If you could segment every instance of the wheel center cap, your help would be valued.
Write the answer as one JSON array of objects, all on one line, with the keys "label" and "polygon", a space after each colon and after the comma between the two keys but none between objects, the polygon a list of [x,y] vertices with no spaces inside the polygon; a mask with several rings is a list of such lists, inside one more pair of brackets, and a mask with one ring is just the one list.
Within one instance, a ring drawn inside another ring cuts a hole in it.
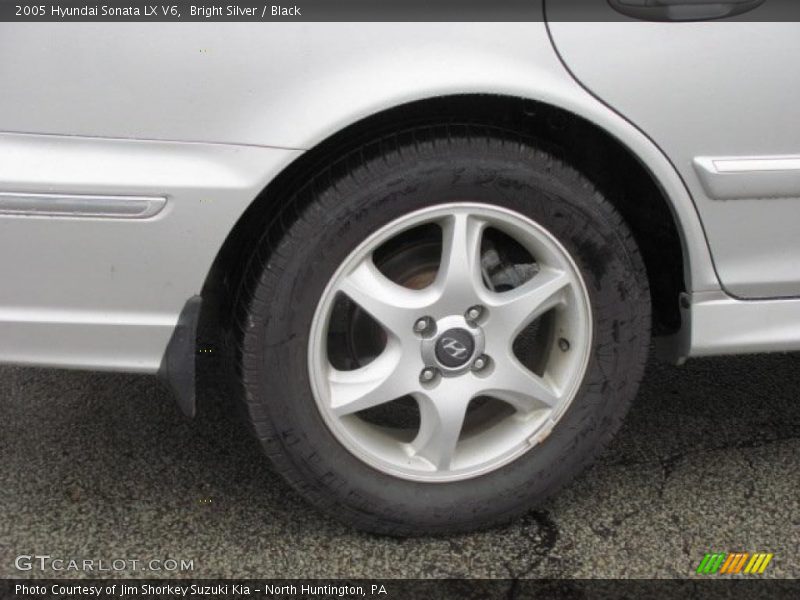
[{"label": "wheel center cap", "polygon": [[474,360],[484,352],[485,338],[482,328],[474,323],[467,321],[462,315],[449,315],[436,321],[433,335],[423,336],[421,340],[421,356],[424,367],[437,369],[443,377],[452,377],[460,375],[469,371]]},{"label": "wheel center cap", "polygon": [[444,366],[455,369],[464,366],[473,356],[475,349],[475,340],[472,334],[464,328],[451,328],[439,335],[436,341],[435,348],[435,353],[437,361]]}]

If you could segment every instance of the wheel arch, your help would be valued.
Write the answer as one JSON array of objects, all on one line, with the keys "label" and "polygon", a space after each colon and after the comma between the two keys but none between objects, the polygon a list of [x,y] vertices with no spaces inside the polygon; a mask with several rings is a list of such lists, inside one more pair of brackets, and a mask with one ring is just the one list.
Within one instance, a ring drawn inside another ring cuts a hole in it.
[{"label": "wheel arch", "polygon": [[[241,216],[219,250],[203,286],[203,311],[200,319],[199,342],[212,337],[210,332],[220,326],[225,330],[250,255],[265,231],[277,236],[294,215],[281,214],[281,209],[290,196],[323,167],[354,148],[409,127],[455,123],[500,127],[528,137],[580,171],[615,205],[631,228],[643,254],[652,295],[655,334],[672,334],[681,328],[679,295],[692,287],[714,287],[715,280],[706,241],[690,198],[675,198],[675,190],[681,190],[682,183],[664,156],[654,147],[649,148],[651,155],[644,157],[594,120],[546,102],[514,96],[493,94],[459,94],[426,98],[391,107],[354,121],[316,144],[296,159],[266,186]],[[629,127],[632,141],[653,145],[636,130],[611,112],[608,117],[616,127]],[[669,182],[655,175],[652,162],[659,155],[674,178]]]}]

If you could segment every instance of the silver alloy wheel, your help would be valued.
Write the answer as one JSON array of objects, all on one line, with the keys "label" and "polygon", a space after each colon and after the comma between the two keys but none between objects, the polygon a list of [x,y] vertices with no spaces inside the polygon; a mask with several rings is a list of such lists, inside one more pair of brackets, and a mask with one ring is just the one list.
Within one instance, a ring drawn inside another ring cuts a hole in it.
[{"label": "silver alloy wheel", "polygon": [[[472,203],[451,203],[423,209],[399,218],[374,233],[346,258],[322,293],[311,326],[308,354],[311,387],[320,413],[334,436],[353,454],[379,471],[409,480],[439,482],[481,476],[516,459],[546,437],[574,399],[586,371],[592,341],[592,323],[589,298],[581,274],[565,249],[547,230],[519,213],[492,205]],[[386,276],[372,259],[384,244],[406,232],[433,224],[441,229],[441,257],[432,282],[421,289],[409,289]],[[348,370],[333,366],[329,353],[329,331],[334,305],[343,296],[370,316],[383,333],[383,348],[367,363]],[[482,258],[482,239],[489,228],[502,232],[529,253],[536,263],[536,274],[508,291],[491,290]],[[419,418],[411,439],[361,418],[362,412],[408,397],[415,399]],[[538,373],[521,363],[514,349],[515,340],[526,327],[548,314],[551,329],[542,352],[544,359]],[[509,410],[464,424],[481,397],[501,402]]]}]

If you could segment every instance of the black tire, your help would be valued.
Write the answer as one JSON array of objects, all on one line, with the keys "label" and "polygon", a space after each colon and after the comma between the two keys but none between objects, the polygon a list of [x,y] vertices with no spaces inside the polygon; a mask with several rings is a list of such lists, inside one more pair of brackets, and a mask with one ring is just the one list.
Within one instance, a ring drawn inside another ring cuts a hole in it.
[{"label": "black tire", "polygon": [[[483,528],[506,522],[528,510],[570,480],[596,457],[619,428],[642,377],[650,340],[650,298],[642,260],[629,229],[611,204],[578,172],[544,152],[502,131],[451,127],[419,128],[358,149],[310,181],[296,196],[286,201],[282,221],[287,225],[278,240],[265,236],[253,256],[237,302],[238,341],[236,358],[246,412],[257,436],[275,467],[304,498],[336,518],[357,528],[391,535],[442,534]],[[582,272],[591,300],[594,334],[589,366],[578,394],[548,438],[513,462],[478,478],[444,483],[413,482],[379,472],[349,453],[327,428],[313,398],[307,372],[307,345],[311,321],[324,287],[346,256],[374,230],[415,209],[466,197],[516,210],[547,228],[569,252]]]}]

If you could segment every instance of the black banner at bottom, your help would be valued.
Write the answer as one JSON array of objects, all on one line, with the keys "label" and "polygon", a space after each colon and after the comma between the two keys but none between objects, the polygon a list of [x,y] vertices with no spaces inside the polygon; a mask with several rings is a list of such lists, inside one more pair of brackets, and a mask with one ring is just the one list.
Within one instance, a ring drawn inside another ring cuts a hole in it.
[{"label": "black banner at bottom", "polygon": [[800,580],[738,579],[721,579],[670,580],[523,580],[517,579],[465,580],[448,579],[434,580],[239,580],[181,579],[165,580],[118,579],[62,579],[58,580],[12,579],[0,580],[0,598],[20,600],[71,600],[119,598],[129,600],[151,599],[166,600],[204,600],[212,598],[231,600],[267,599],[284,600],[428,599],[501,599],[543,598],[608,599],[700,598],[704,599],[753,598],[800,598]]}]

